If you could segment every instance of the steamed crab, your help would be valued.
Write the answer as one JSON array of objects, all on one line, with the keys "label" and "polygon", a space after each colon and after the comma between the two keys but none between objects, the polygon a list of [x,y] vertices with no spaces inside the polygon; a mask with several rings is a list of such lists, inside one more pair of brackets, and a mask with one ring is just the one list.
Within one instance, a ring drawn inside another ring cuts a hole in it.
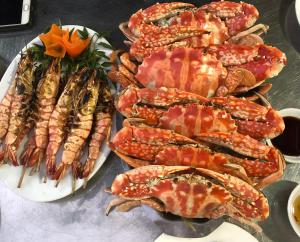
[{"label": "steamed crab", "polygon": [[131,16],[128,22],[120,23],[120,29],[131,42],[131,46],[130,51],[131,55],[138,59],[141,59],[153,52],[164,49],[164,50],[176,47],[190,47],[197,48],[214,44],[221,44],[226,41],[232,43],[247,43],[248,45],[252,43],[263,43],[262,39],[257,35],[252,33],[260,34],[267,31],[268,26],[261,24],[253,26],[258,18],[259,14],[257,10],[253,5],[242,2],[238,3],[227,1],[221,1],[219,2],[213,2],[197,8],[193,4],[178,2],[155,4],[143,10],[139,10]]},{"label": "steamed crab", "polygon": [[[180,165],[205,168],[222,173],[228,173],[232,175],[237,176],[259,188],[264,187],[278,180],[282,177],[285,166],[285,162],[279,151],[273,147],[269,147],[250,137],[235,133],[215,132],[199,133],[195,140],[168,130],[142,126],[140,127],[127,125],[118,132],[110,143],[110,147],[117,155],[128,163],[131,167],[138,167],[146,165]],[[224,152],[220,147],[225,147],[235,152],[233,156]],[[242,154],[244,158],[240,158],[236,153]]]},{"label": "steamed crab", "polygon": [[[129,54],[125,53],[120,56],[121,63],[110,71],[109,76],[112,80],[119,82],[122,86],[126,86],[130,84],[152,88],[165,86],[171,88],[177,88],[186,91],[195,93],[206,97],[217,96],[225,96],[229,94],[236,94],[246,92],[260,85],[267,79],[277,75],[286,64],[286,58],[285,54],[275,47],[261,44],[261,45],[250,46],[230,44],[224,44],[222,45],[212,45],[204,49],[180,48],[176,48],[172,50],[163,50],[153,53],[148,57],[144,59],[142,63],[138,65],[132,61]],[[268,88],[261,92],[267,92]]]},{"label": "steamed crab", "polygon": [[263,220],[267,218],[269,214],[269,206],[266,197],[260,192],[247,183],[235,177],[225,174],[221,174],[210,170],[199,168],[192,168],[180,166],[144,166],[126,172],[117,176],[114,181],[111,187],[110,192],[120,198],[111,201],[107,209],[107,215],[112,207],[117,206],[120,211],[127,211],[134,207],[143,205],[147,205],[159,211],[166,212],[170,212],[177,215],[189,218],[216,218],[227,215],[245,224],[250,225],[258,231],[262,231],[259,226],[254,222]]},{"label": "steamed crab", "polygon": [[270,107],[265,107],[243,98],[237,98],[232,96],[224,97],[206,98],[199,95],[183,91],[173,88],[138,88],[132,85],[120,92],[115,99],[115,108],[122,114],[132,123],[142,123],[149,126],[174,130],[178,133],[193,138],[204,132],[238,132],[245,135],[248,135],[256,139],[273,138],[282,133],[284,129],[284,123],[282,118],[277,111]]}]

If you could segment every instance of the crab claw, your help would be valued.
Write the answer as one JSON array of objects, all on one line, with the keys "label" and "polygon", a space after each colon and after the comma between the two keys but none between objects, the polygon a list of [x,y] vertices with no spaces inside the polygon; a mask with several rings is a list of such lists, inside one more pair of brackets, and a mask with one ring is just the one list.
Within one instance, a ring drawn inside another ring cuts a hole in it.
[{"label": "crab claw", "polygon": [[269,184],[278,180],[282,177],[285,166],[285,161],[283,157],[278,150],[273,147],[269,147],[254,139],[249,136],[245,136],[238,133],[220,133],[216,132],[214,133],[204,133],[199,135],[197,139],[226,147],[240,154],[251,157],[256,158],[256,160],[246,159],[240,159],[236,158],[235,162],[242,165],[246,169],[247,175],[260,178],[256,186],[262,188]]},{"label": "crab claw", "polygon": [[271,107],[266,107],[257,104],[251,101],[242,98],[238,98],[231,96],[226,97],[214,97],[209,100],[214,104],[220,106],[230,113],[234,118],[236,118],[235,122],[238,127],[238,132],[242,134],[251,136],[253,138],[258,139],[269,138],[273,138],[277,136],[282,133],[285,127],[283,119],[278,112]]},{"label": "crab claw", "polygon": [[217,96],[224,96],[233,93],[238,93],[245,92],[258,86],[263,83],[267,79],[276,76],[283,68],[287,63],[286,55],[278,49],[274,47],[261,44],[261,45],[250,46],[231,44],[226,44],[222,45],[214,45],[207,48],[207,52],[214,56],[221,61],[224,66],[227,66],[228,73],[227,75],[219,86],[217,92]]},{"label": "crab claw", "polygon": [[152,22],[156,22],[164,18],[169,18],[176,15],[181,12],[184,11],[189,8],[193,8],[194,6],[193,4],[177,2],[174,2],[170,3],[158,3],[151,6],[143,10],[142,9],[138,11],[130,17],[128,24],[128,27],[132,34],[137,37],[141,35],[141,31],[143,31],[144,24],[148,24]]},{"label": "crab claw", "polygon": [[263,45],[259,45],[258,54],[257,58],[240,66],[241,68],[245,68],[253,73],[256,79],[256,83],[264,80],[278,75],[278,74],[283,68],[287,63],[287,59],[285,54],[277,48],[272,46]]},{"label": "crab claw", "polygon": [[249,28],[255,23],[259,16],[258,10],[254,6],[250,4],[244,3],[242,2],[238,3],[226,1],[221,1],[217,2],[213,2],[202,6],[200,9],[204,10],[213,14],[225,20],[226,25],[228,29],[229,34],[232,36],[240,32]]},{"label": "crab claw", "polygon": [[187,38],[204,35],[204,33],[208,33],[206,30],[195,27],[176,25],[170,26],[167,28],[161,28],[157,29],[152,26],[146,25],[143,29],[144,34],[137,40],[132,44],[130,50],[130,54],[140,61],[145,57],[150,55],[152,53],[163,50],[168,50],[173,49],[179,47],[185,47],[187,42],[180,42]]}]

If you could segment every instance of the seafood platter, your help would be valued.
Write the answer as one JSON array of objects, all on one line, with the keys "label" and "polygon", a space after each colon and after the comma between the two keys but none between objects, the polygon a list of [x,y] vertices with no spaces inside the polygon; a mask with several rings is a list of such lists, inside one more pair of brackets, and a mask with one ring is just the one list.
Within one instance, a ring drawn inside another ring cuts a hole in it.
[{"label": "seafood platter", "polygon": [[112,100],[113,88],[108,81],[105,74],[109,61],[111,50],[110,44],[96,32],[87,28],[75,25],[59,26],[53,24],[45,33],[38,36],[22,49],[9,66],[0,83],[0,93],[2,101],[0,105],[1,121],[1,158],[0,179],[19,195],[34,201],[52,201],[66,196],[85,185],[102,165],[109,154],[110,150],[105,141],[110,134],[116,132],[114,110]]},{"label": "seafood platter", "polygon": [[[111,150],[128,164],[128,171],[118,175],[106,192],[113,194],[106,211],[107,215],[114,209],[123,212],[145,205],[162,213],[170,213],[186,219],[204,218],[212,220],[228,216],[241,226],[246,225],[257,233],[262,229],[257,223],[265,220],[270,214],[269,202],[262,189],[280,180],[284,173],[286,163],[281,151],[265,142],[282,134],[285,128],[283,118],[264,97],[273,85],[268,81],[279,74],[287,63],[286,55],[278,48],[264,41],[264,35],[273,28],[261,23],[257,24],[259,13],[256,6],[243,2],[217,1],[198,6],[182,2],[158,3],[133,13],[126,22],[120,23],[119,27],[125,38],[126,50],[109,50],[110,45],[100,37],[101,50],[97,50],[93,36],[99,36],[86,28],[53,25],[49,31],[39,36],[38,42],[45,49],[43,53],[35,40],[20,53],[3,78],[12,80],[11,84],[0,82],[7,91],[0,106],[1,118],[0,122],[2,145],[0,176],[11,179],[12,170],[17,170],[20,178],[19,188],[14,184],[15,191],[28,187],[26,181],[36,176],[34,183],[48,187],[54,193],[61,187],[67,187],[67,195],[79,188],[97,171]],[[114,126],[113,115],[114,109],[124,117],[123,125],[117,132]],[[117,85],[117,93],[111,94],[112,85]],[[51,200],[40,194],[39,201]],[[45,173],[42,180],[39,171],[43,169]],[[7,171],[4,177],[3,166]],[[55,199],[63,196],[54,195]],[[41,56],[46,57],[47,62]]]}]

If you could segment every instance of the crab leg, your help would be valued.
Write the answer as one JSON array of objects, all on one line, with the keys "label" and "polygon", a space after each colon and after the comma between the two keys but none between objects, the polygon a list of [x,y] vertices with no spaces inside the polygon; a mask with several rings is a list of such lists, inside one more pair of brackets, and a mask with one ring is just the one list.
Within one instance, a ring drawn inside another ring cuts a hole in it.
[{"label": "crab leg", "polygon": [[158,211],[162,212],[166,212],[164,205],[160,202],[152,198],[137,200],[129,200],[121,198],[118,198],[111,201],[106,209],[106,215],[108,215],[111,210],[115,207],[117,207],[117,211],[120,212],[127,212],[132,209],[136,207],[139,207],[143,205],[146,205]]},{"label": "crab leg", "polygon": [[261,39],[260,35],[267,32],[269,28],[269,26],[262,24],[258,24],[250,28],[231,37],[228,41],[229,43],[244,44],[249,45],[249,46],[258,44],[262,44],[265,42]]}]

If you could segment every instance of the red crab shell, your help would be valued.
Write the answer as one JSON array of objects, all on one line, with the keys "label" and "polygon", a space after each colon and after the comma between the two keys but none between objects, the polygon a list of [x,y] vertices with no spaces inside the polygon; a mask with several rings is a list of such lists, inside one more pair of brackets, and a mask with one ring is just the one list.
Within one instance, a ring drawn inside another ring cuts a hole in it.
[{"label": "red crab shell", "polygon": [[204,50],[199,50],[188,48],[177,48],[171,51],[167,51],[163,50],[152,54],[148,57],[144,59],[143,63],[139,66],[135,79],[144,86],[152,88],[165,86],[171,88],[176,88],[201,95],[205,97],[218,96],[224,96],[233,93],[245,92],[261,84],[266,79],[277,75],[286,64],[286,55],[275,47],[263,45],[250,46],[227,44],[225,45],[213,45]]},{"label": "red crab shell", "polygon": [[126,126],[121,129],[115,136],[110,144],[111,149],[131,166],[136,167],[153,164],[168,165],[182,165],[205,168],[238,176],[247,181],[257,185],[257,187],[263,187],[281,178],[285,165],[284,160],[277,149],[267,146],[248,136],[244,136],[237,133],[224,133],[220,132],[200,133],[196,138],[209,144],[214,144],[229,148],[231,150],[249,157],[254,157],[251,159],[243,158],[243,159],[223,153],[213,151],[198,141],[193,140],[181,135],[177,134],[170,130],[146,127]]},{"label": "red crab shell", "polygon": [[213,2],[200,7],[200,9],[210,12],[210,13],[220,17],[221,19],[225,20],[225,24],[228,29],[229,36],[232,36],[254,25],[259,16],[259,12],[253,5],[242,2],[238,3],[227,1],[221,1],[217,2]]},{"label": "red crab shell", "polygon": [[209,97],[213,95],[219,84],[219,79],[226,76],[227,72],[220,62],[213,55],[205,54],[198,50],[190,48],[178,48],[169,52],[161,51],[154,53],[149,57],[145,59],[143,63],[139,66],[138,71],[135,77],[146,87],[154,88],[155,87],[162,87],[177,88],[184,91],[196,93],[205,97]]},{"label": "red crab shell", "polygon": [[228,97],[205,98],[199,95],[182,91],[172,88],[144,88],[140,89],[133,86],[129,86],[121,92],[115,99],[115,105],[118,111],[131,120],[137,120],[141,123],[155,127],[174,130],[176,132],[189,137],[195,137],[201,133],[206,132],[238,132],[252,137],[258,139],[269,138],[273,138],[282,133],[284,129],[284,123],[282,117],[275,110],[270,107],[268,108],[242,98]]},{"label": "red crab shell", "polygon": [[267,218],[269,214],[269,206],[266,197],[261,193],[245,182],[235,177],[229,175],[225,175],[205,169],[197,168],[198,169],[180,166],[173,166],[169,167],[163,166],[146,166],[134,169],[117,176],[114,181],[111,188],[111,193],[124,199],[123,204],[132,200],[138,200],[142,202],[138,205],[147,204],[153,207],[159,207],[161,211],[170,212],[177,215],[190,218],[215,218],[226,215],[243,222],[252,224],[253,222],[263,220]]},{"label": "red crab shell", "polygon": [[[130,51],[131,55],[140,60],[154,52],[164,49],[179,47],[189,47],[196,48],[208,46],[212,44],[221,44],[228,40],[232,42],[238,42],[247,36],[249,40],[249,36],[260,29],[264,32],[268,28],[262,24],[253,26],[259,15],[257,9],[252,5],[241,2],[237,3],[225,1],[215,2],[205,5],[197,9],[191,4],[178,2],[158,4],[153,5],[143,10],[140,10],[131,16],[128,23],[124,23],[120,24],[120,28],[129,40],[133,41]],[[255,38],[259,43],[263,43],[262,39],[257,34]]]}]

